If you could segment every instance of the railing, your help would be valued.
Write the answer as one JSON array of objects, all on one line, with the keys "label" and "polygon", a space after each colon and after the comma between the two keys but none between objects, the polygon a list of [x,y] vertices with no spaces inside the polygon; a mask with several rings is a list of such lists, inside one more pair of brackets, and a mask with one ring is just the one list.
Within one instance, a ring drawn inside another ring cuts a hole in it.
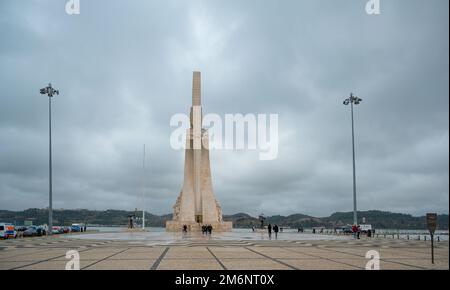
[{"label": "railing", "polygon": [[[389,231],[381,230],[377,230],[368,238],[391,239],[397,239],[425,241],[430,241],[431,239],[430,234],[423,231],[411,232],[405,232],[401,230],[387,230]],[[345,233],[341,231],[334,232],[333,230],[326,230],[313,232],[311,228],[303,231],[303,233],[322,235],[333,235],[352,236],[354,233]],[[449,241],[449,236],[448,232],[437,232],[434,236],[434,241],[438,242],[445,241]],[[368,236],[365,234],[361,234],[361,236]]]}]

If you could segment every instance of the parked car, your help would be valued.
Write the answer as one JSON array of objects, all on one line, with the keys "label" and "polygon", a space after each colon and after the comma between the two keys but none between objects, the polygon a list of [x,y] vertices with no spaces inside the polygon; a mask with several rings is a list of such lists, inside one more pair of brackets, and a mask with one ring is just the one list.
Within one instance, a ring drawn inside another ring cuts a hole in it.
[{"label": "parked car", "polygon": [[15,238],[17,237],[17,233],[15,230],[14,225],[6,223],[0,223],[0,238],[6,239],[11,238]]},{"label": "parked car", "polygon": [[23,233],[23,237],[29,237],[36,236],[38,235],[37,231],[37,227],[35,226],[31,226],[27,228]]},{"label": "parked car", "polygon": [[52,234],[60,234],[61,233],[60,228],[59,226],[53,226],[52,229]]},{"label": "parked car", "polygon": [[67,226],[66,226],[64,227],[63,228],[63,233],[70,233],[71,232],[71,228]]},{"label": "parked car", "polygon": [[27,226],[18,226],[14,228],[17,230],[15,231],[19,232],[23,232],[27,230]]},{"label": "parked car", "polygon": [[9,230],[5,232],[7,233],[6,234],[7,238],[15,238],[13,239],[17,238],[17,231],[13,230]]},{"label": "parked car", "polygon": [[342,228],[342,232],[346,234],[350,234],[353,233],[352,227],[350,226],[346,226]]},{"label": "parked car", "polygon": [[71,229],[72,232],[81,232],[81,225],[79,224],[72,224]]},{"label": "parked car", "polygon": [[44,236],[46,235],[48,230],[47,226],[40,226],[36,227],[37,232],[37,236]]}]

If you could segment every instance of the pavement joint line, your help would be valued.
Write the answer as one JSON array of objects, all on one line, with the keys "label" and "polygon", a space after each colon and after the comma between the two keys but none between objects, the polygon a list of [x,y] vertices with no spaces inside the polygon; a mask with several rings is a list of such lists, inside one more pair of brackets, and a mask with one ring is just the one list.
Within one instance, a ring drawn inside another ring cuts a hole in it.
[{"label": "pavement joint line", "polygon": [[167,246],[163,252],[154,263],[150,269],[151,270],[156,270],[165,256],[167,252],[168,252],[170,248],[168,247]]},{"label": "pavement joint line", "polygon": [[426,270],[430,269],[425,267],[413,265],[400,262],[388,259],[384,259],[380,258],[380,261],[384,261],[389,263],[393,263],[405,266],[412,267],[417,269]]},{"label": "pavement joint line", "polygon": [[[425,270],[429,269],[425,267],[408,264],[396,261],[389,258],[388,259],[384,259],[380,257],[380,261],[383,261],[391,263],[395,263],[400,265],[412,267],[424,270]],[[404,251],[412,253],[422,253],[424,252],[419,252],[411,251],[407,249],[403,249],[403,247],[401,251]],[[415,259],[422,259],[420,258],[408,258],[412,260]],[[401,260],[404,258],[395,258]],[[352,255],[355,255],[351,253],[349,253]],[[380,255],[381,257],[381,254]]]},{"label": "pavement joint line", "polygon": [[216,260],[221,266],[224,270],[229,270],[226,267],[218,258],[211,250],[209,247],[206,247],[206,248]]},{"label": "pavement joint line", "polygon": [[281,264],[290,268],[290,269],[297,270],[301,270],[297,268],[281,261],[279,260],[266,255],[258,252],[247,247],[243,247],[246,249],[250,251],[260,255],[264,257],[277,263]]},{"label": "pavement joint line", "polygon": [[[387,259],[384,259],[380,257],[380,261],[386,261],[384,262],[394,263],[405,266],[413,267],[419,269],[426,270],[429,268],[418,266],[412,265],[395,261]],[[360,255],[352,253],[339,251],[335,250],[327,249],[325,250],[332,251],[340,253],[347,254],[359,257],[361,257],[365,258],[365,256]],[[339,262],[340,263],[346,264],[347,263]],[[329,260],[334,261],[331,259],[326,259]],[[335,261],[333,262],[337,262],[339,261]],[[350,265],[349,263],[348,265]]]},{"label": "pavement joint line", "polygon": [[[23,254],[19,254],[7,257],[3,257],[3,259],[5,258],[9,259],[10,258],[14,258],[20,256],[28,255],[31,253],[21,253]],[[48,251],[48,249],[44,248],[42,250],[37,253],[39,253]],[[33,254],[36,254],[36,252],[33,252]],[[31,247],[30,249],[32,249]]]},{"label": "pavement joint line", "polygon": [[[41,263],[50,261],[56,259],[61,258],[66,256],[66,254],[62,255],[61,255],[54,257],[39,261],[34,262],[32,263],[20,266],[11,268],[8,270],[15,270],[31,266]],[[83,251],[78,251],[81,252],[85,252]]]},{"label": "pavement joint line", "polygon": [[[418,251],[413,251],[410,249],[406,249],[402,248],[400,251],[408,252],[409,253],[421,254],[424,252]],[[420,249],[424,250],[422,249],[426,249],[430,250],[431,249],[431,245],[430,247],[424,248],[418,248],[418,250]],[[435,247],[434,246],[435,253],[437,249],[440,249]]]},{"label": "pavement joint line", "polygon": [[[326,258],[312,254],[309,253],[299,252],[292,250],[289,249],[285,247],[280,247],[283,249],[288,250],[288,251],[302,254],[313,257],[313,258],[317,258],[326,260],[340,264],[342,264],[355,268],[360,269],[364,269],[363,267],[359,267],[351,264],[340,261],[338,261],[328,258]],[[327,250],[332,251],[334,250],[331,250],[327,249]],[[333,252],[337,252],[339,251],[335,251]],[[320,249],[322,249],[321,247]],[[359,255],[358,257],[360,257]]]},{"label": "pavement joint line", "polygon": [[[86,267],[81,268],[81,270],[83,270],[94,265],[106,260],[114,256],[124,252],[128,250],[130,248],[127,248],[123,250],[108,256],[102,259],[95,261],[95,262],[85,266]],[[89,250],[91,250],[90,248]]]},{"label": "pavement joint line", "polygon": [[[212,258],[198,257],[166,257],[165,260],[197,260],[206,259],[210,259]],[[221,259],[225,259],[243,259],[247,259],[252,260],[252,259],[256,260],[260,260],[261,259],[260,257],[256,258],[252,258],[244,257],[246,258],[238,257],[225,257]]]}]

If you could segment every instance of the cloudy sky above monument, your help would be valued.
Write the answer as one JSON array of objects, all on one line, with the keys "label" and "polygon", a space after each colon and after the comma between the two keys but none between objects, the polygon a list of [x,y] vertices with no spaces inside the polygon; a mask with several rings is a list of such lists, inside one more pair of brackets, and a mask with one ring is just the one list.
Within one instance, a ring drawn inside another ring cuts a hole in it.
[{"label": "cloudy sky above monument", "polygon": [[0,5],[0,209],[19,210],[32,207],[45,208],[48,204],[48,101],[38,90],[50,81],[62,93],[53,99],[54,208],[129,209],[140,208],[142,187],[142,145],[147,145],[146,210],[156,214],[169,214],[182,186],[184,153],[170,148],[170,118],[175,113],[189,113],[193,69],[202,71],[202,112],[220,114],[274,113],[279,115],[279,135],[278,158],[271,161],[259,161],[257,151],[212,151],[210,155],[214,190],[225,214],[244,212],[254,215],[301,213],[324,217],[335,211],[352,211],[352,179],[350,110],[341,103],[352,91],[364,100],[355,110],[358,204],[360,210],[378,209],[422,215],[427,212],[448,213],[449,201],[449,77],[448,0],[418,0],[381,1],[381,15],[366,14],[364,0],[246,1],[147,1],[81,0],[80,15],[67,15],[64,1],[25,1],[1,0]]}]

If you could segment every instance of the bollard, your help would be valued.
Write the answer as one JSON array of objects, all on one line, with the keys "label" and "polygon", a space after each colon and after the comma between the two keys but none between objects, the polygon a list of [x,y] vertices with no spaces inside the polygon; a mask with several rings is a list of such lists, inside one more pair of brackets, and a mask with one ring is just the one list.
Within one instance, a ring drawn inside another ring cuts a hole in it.
[{"label": "bollard", "polygon": [[440,242],[440,238],[441,237],[437,236],[437,241]]},{"label": "bollard", "polygon": [[407,240],[409,240],[409,233],[407,236]]},{"label": "bollard", "polygon": [[427,239],[427,236],[424,236],[424,241],[428,240]]}]

